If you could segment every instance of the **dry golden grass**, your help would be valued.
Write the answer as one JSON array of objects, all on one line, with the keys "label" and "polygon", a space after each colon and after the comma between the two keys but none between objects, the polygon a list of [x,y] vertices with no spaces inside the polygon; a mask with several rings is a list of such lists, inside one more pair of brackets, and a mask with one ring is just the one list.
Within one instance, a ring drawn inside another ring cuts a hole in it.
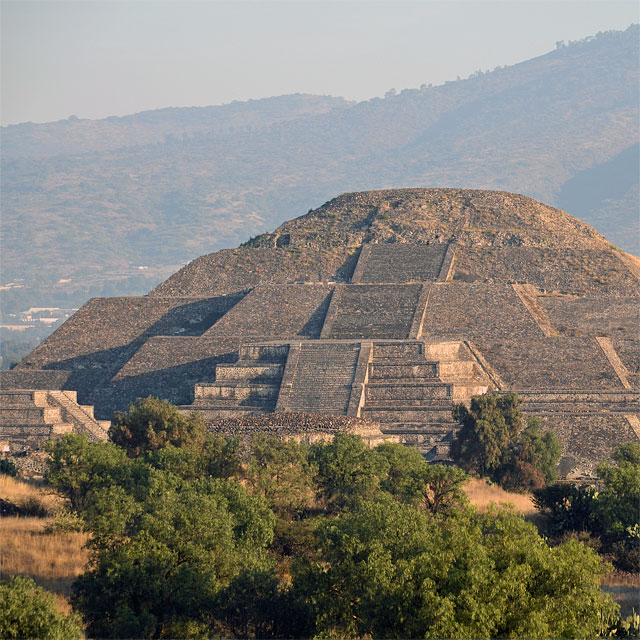
[{"label": "dry golden grass", "polygon": [[0,577],[5,578],[11,575],[23,575],[31,577],[41,586],[62,595],[69,595],[72,582],[83,572],[88,558],[88,552],[84,547],[88,536],[84,533],[45,533],[45,526],[50,523],[51,519],[40,518],[6,517],[0,519]]},{"label": "dry golden grass", "polygon": [[480,510],[486,510],[490,504],[508,503],[513,505],[516,509],[528,517],[538,515],[534,506],[530,495],[511,492],[506,491],[497,485],[490,485],[483,479],[472,478],[469,483],[465,486],[465,491],[471,503]]},{"label": "dry golden grass", "polygon": [[64,501],[61,497],[55,494],[40,481],[14,478],[7,475],[0,474],[0,497],[10,501],[20,507],[24,507],[28,505],[34,507],[41,506],[44,512],[48,515],[53,515],[62,509]]},{"label": "dry golden grass", "polygon": [[601,579],[601,584],[603,591],[609,593],[612,597],[621,607],[621,615],[624,619],[629,616],[635,611],[636,613],[640,612],[640,573],[627,573],[615,571]]}]

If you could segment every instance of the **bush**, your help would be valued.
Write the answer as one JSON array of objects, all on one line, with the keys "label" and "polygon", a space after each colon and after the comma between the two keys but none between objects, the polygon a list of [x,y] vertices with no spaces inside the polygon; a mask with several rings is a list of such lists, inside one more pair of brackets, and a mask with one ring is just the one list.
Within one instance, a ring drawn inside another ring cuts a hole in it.
[{"label": "bush", "polygon": [[188,416],[182,415],[175,406],[167,401],[151,397],[139,399],[135,405],[130,405],[129,412],[116,412],[114,422],[109,431],[109,436],[113,443],[125,449],[129,457],[138,457],[170,445],[178,447],[197,447],[203,444],[206,438],[206,430],[201,415],[194,412]]},{"label": "bush", "polygon": [[17,466],[12,461],[2,458],[4,459],[0,459],[0,475],[8,475],[14,477],[16,477],[18,470]]},{"label": "bush", "polygon": [[52,522],[48,523],[45,527],[45,532],[49,534],[58,533],[65,533],[80,532],[84,530],[84,522],[80,517],[73,513],[66,511],[62,511],[55,516]]},{"label": "bush", "polygon": [[2,638],[47,638],[53,640],[71,640],[77,638],[83,638],[83,632],[81,620],[77,614],[66,616],[58,611],[54,595],[35,585],[33,579],[22,577],[12,577],[5,581],[0,582],[0,634]]}]

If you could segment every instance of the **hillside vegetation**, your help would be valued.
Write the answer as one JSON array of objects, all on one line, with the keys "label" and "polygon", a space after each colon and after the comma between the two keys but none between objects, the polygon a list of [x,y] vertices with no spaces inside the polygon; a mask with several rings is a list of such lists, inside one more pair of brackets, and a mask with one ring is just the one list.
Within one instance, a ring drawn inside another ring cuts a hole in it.
[{"label": "hillside vegetation", "polygon": [[[141,293],[189,259],[243,241],[328,200],[334,193],[399,186],[457,186],[498,189],[521,193],[561,207],[592,225],[625,250],[637,252],[638,134],[638,26],[623,32],[610,32],[559,48],[539,58],[442,85],[409,90],[353,105],[339,98],[297,95],[216,107],[161,110],[96,121],[72,119],[48,124],[24,124],[2,128],[3,280],[24,278],[27,292],[46,291],[58,280],[72,278],[72,283],[56,289],[62,296],[75,287],[77,297],[108,293]],[[135,272],[139,264],[165,272]],[[107,274],[113,279],[96,281],[96,274]]]}]

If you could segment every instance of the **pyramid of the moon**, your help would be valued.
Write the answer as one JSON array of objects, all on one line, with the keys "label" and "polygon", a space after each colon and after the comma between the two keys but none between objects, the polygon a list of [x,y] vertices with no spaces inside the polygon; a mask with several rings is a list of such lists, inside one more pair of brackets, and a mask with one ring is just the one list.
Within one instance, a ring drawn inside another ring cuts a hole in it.
[{"label": "pyramid of the moon", "polygon": [[562,470],[575,473],[585,472],[620,443],[639,439],[639,260],[616,249],[593,229],[564,212],[516,194],[456,189],[402,189],[346,194],[235,249],[218,251],[193,261],[145,296],[92,299],[3,379],[4,388],[74,390],[84,405],[94,405],[97,418],[109,418],[136,398],[152,394],[203,412],[208,420],[271,412],[325,413],[366,418],[379,423],[383,432],[434,454],[452,437],[451,405],[487,390],[515,390],[522,397],[524,413],[539,415],[565,442]]}]

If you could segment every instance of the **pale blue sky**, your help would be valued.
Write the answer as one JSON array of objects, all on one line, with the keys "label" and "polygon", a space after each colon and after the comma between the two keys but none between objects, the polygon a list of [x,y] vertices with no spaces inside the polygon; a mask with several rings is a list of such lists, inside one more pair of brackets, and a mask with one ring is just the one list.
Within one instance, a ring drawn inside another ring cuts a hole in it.
[{"label": "pale blue sky", "polygon": [[398,90],[467,76],[474,71],[522,61],[553,49],[557,40],[574,40],[608,29],[623,29],[640,18],[637,0],[504,0],[388,1],[316,0],[243,2],[134,0],[60,1],[1,0],[2,124],[58,120],[73,114],[83,118],[96,118],[170,106],[201,106],[298,92],[339,95],[358,100],[383,95],[391,86]]}]

